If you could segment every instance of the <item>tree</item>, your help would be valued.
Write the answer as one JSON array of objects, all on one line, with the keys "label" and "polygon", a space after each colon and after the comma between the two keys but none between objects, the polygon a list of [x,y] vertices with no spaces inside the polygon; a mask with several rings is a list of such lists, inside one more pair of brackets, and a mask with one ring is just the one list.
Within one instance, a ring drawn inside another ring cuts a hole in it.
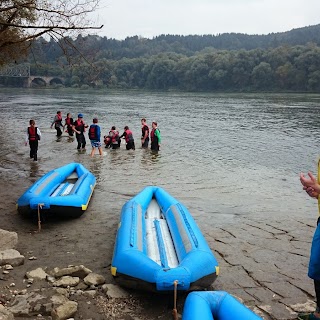
[{"label": "tree", "polygon": [[273,83],[273,72],[269,63],[263,62],[261,62],[261,63],[253,68],[252,75],[252,80],[253,84],[256,89],[261,89],[263,90],[270,89]]},{"label": "tree", "polygon": [[63,39],[68,39],[67,36],[72,36],[76,31],[102,28],[102,26],[98,27],[92,26],[91,22],[86,18],[88,14],[97,9],[100,0],[5,0],[0,0],[0,66],[5,64],[12,60],[17,59],[26,53],[33,40],[42,36],[47,35],[59,42],[60,47],[68,46],[69,42],[63,42]]}]

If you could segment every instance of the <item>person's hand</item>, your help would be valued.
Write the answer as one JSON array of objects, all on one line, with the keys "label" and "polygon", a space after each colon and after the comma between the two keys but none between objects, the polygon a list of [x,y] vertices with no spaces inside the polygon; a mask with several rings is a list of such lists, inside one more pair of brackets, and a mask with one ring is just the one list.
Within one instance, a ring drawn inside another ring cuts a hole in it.
[{"label": "person's hand", "polygon": [[308,174],[309,178],[305,177],[302,172],[301,174],[300,172],[300,180],[301,184],[305,187],[311,187],[315,189],[318,189],[319,185],[315,176],[310,172],[308,172]]},{"label": "person's hand", "polygon": [[305,190],[310,197],[318,199],[319,195],[319,192],[318,192],[314,189],[311,187],[304,187],[303,189]]},{"label": "person's hand", "polygon": [[303,186],[303,190],[305,190],[308,194],[310,197],[317,198],[319,197],[320,190],[320,186],[315,176],[310,172],[308,172],[308,174],[309,178],[305,177],[301,172],[300,175],[300,181]]}]

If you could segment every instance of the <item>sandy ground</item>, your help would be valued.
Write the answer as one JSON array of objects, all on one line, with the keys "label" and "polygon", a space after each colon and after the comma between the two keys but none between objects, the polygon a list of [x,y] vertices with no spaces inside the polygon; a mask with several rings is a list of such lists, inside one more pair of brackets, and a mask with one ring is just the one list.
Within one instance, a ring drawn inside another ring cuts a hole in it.
[{"label": "sandy ground", "polygon": [[[297,312],[314,308],[314,292],[311,280],[306,277],[310,245],[315,221],[306,219],[285,221],[257,221],[241,218],[236,225],[229,225],[224,228],[209,229],[202,225],[203,232],[210,246],[214,251],[221,268],[221,273],[212,288],[216,290],[225,290],[238,297],[266,320],[271,319],[283,320],[296,319]],[[106,283],[115,283],[110,273],[110,268],[116,231],[119,220],[119,203],[110,203],[108,210],[118,213],[104,218],[102,213],[94,204],[96,199],[105,197],[103,193],[96,188],[87,212],[78,219],[61,221],[48,220],[43,223],[41,232],[37,232],[37,222],[24,219],[16,212],[16,200],[27,187],[25,178],[7,179],[6,185],[0,189],[0,228],[18,233],[19,241],[16,249],[26,257],[25,264],[16,268],[0,281],[0,291],[13,281],[18,289],[26,288],[23,279],[26,272],[39,267],[45,268],[64,267],[81,264],[106,277]],[[173,297],[162,295],[141,293],[137,296],[139,309],[135,315],[123,315],[122,319],[171,319],[171,314]],[[113,319],[95,301],[88,306],[83,300],[74,319]],[[178,312],[182,313],[185,294],[180,294],[178,302]],[[37,260],[28,260],[33,255]]]}]

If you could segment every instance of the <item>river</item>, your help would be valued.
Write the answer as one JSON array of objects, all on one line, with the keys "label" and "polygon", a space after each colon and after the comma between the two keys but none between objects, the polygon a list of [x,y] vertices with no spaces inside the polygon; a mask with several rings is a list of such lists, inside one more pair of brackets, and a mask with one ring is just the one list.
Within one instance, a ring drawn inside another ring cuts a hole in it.
[{"label": "river", "polygon": [[[319,146],[320,95],[290,94],[219,94],[197,93],[157,93],[114,91],[84,91],[5,89],[0,89],[0,106],[2,121],[2,131],[0,159],[3,188],[7,180],[17,177],[25,177],[25,185],[21,186],[21,193],[47,171],[70,162],[81,162],[97,176],[97,193],[92,200],[95,210],[107,213],[99,217],[106,217],[110,214],[119,214],[123,203],[148,185],[157,185],[162,187],[187,206],[199,225],[219,225],[236,223],[238,219],[248,217],[262,221],[269,218],[283,220],[290,216],[314,215],[316,207],[301,190],[298,175],[300,171],[316,170]],[[136,143],[136,151],[126,151],[123,145],[120,150],[104,150],[104,156],[89,157],[91,147],[88,142],[86,154],[76,152],[76,141],[70,142],[66,137],[57,142],[54,130],[49,128],[57,109],[61,110],[64,118],[69,111],[75,119],[79,112],[84,113],[84,120],[90,125],[94,116],[98,117],[103,134],[107,133],[114,124],[121,132],[126,124],[133,132]],[[140,148],[140,120],[144,116],[149,124],[156,119],[163,140],[160,152],[156,155]],[[26,129],[30,118],[34,118],[42,133],[38,154],[39,162],[32,162],[28,156],[29,149],[23,143]]]}]

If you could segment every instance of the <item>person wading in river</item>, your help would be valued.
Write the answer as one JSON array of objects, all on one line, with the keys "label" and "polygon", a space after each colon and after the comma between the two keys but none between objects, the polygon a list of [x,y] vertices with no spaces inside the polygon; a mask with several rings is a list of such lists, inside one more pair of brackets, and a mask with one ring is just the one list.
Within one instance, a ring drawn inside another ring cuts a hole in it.
[{"label": "person wading in river", "polygon": [[146,125],[146,120],[147,119],[143,118],[141,120],[141,128],[142,132],[141,141],[142,148],[148,148],[149,140],[149,128],[147,124]]},{"label": "person wading in river", "polygon": [[30,126],[28,127],[26,136],[25,145],[26,145],[26,147],[29,140],[30,152],[30,159],[34,158],[34,161],[37,161],[37,157],[38,143],[41,137],[41,133],[39,129],[40,128],[35,127],[35,122],[32,118],[29,122]]},{"label": "person wading in river", "polygon": [[72,128],[73,124],[73,119],[71,113],[67,113],[67,117],[65,119],[65,123],[64,128],[67,127],[67,130],[69,137],[73,137],[74,133]]},{"label": "person wading in river", "polygon": [[126,150],[130,150],[131,149],[135,150],[135,145],[133,136],[132,132],[127,125],[126,127],[125,125],[123,134],[118,138],[120,138],[124,137],[126,142]]},{"label": "person wading in river", "polygon": [[77,148],[79,151],[82,147],[82,150],[85,150],[86,142],[85,135],[84,137],[85,128],[87,128],[89,126],[85,124],[83,120],[83,114],[79,113],[81,114],[78,114],[78,119],[74,122],[73,127],[72,126],[74,132],[76,132],[76,138],[78,143]]},{"label": "person wading in river", "polygon": [[62,135],[62,131],[61,128],[63,128],[62,121],[62,115],[61,111],[57,111],[57,114],[55,116],[53,121],[51,125],[51,129],[52,128],[54,124],[54,126],[57,132],[57,137],[60,137]]},{"label": "person wading in river", "polygon": [[154,151],[159,151],[161,142],[161,138],[160,131],[157,127],[157,122],[153,121],[152,124],[152,130],[150,135],[151,137],[151,150]]},{"label": "person wading in river", "polygon": [[98,148],[98,150],[101,157],[103,154],[101,146],[100,137],[101,139],[101,133],[100,126],[96,123],[98,123],[98,119],[96,118],[93,119],[93,125],[92,123],[89,129],[89,138],[91,143],[92,149],[91,153],[91,157],[93,157],[95,152],[95,148]]}]

